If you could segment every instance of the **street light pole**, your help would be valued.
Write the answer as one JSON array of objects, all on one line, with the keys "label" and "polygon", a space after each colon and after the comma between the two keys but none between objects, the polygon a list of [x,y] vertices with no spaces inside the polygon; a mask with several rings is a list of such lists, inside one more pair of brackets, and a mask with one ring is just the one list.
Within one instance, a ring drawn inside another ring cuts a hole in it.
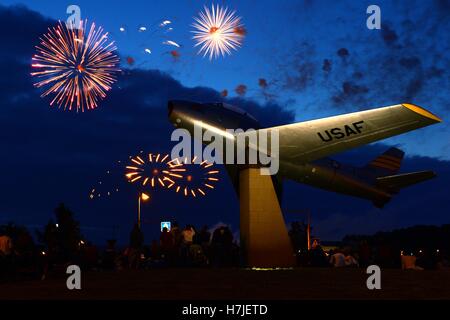
[{"label": "street light pole", "polygon": [[311,240],[310,236],[311,230],[311,219],[310,210],[308,210],[308,215],[307,232],[307,244],[308,252],[311,248]]},{"label": "street light pole", "polygon": [[140,208],[141,200],[141,195],[139,195],[138,200],[138,227],[140,230],[141,226],[141,212]]},{"label": "street light pole", "polygon": [[141,199],[142,197],[142,201],[146,201],[150,199],[150,196],[143,192],[139,194],[138,201],[138,227],[140,230],[141,226]]}]

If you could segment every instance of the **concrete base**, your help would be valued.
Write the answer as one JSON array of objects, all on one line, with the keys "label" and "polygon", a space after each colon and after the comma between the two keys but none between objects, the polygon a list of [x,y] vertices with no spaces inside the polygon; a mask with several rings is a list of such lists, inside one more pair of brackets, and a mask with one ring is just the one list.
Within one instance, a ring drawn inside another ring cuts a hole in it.
[{"label": "concrete base", "polygon": [[271,176],[260,175],[260,168],[248,168],[240,171],[239,178],[240,210],[240,225],[241,247],[243,253],[244,265],[251,267],[290,267],[295,265],[295,260],[292,246],[273,184]]}]

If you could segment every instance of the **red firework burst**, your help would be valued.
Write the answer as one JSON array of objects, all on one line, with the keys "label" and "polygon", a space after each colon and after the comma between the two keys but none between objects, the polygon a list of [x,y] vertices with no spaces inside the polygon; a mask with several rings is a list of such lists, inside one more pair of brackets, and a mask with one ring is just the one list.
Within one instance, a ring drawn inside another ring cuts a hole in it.
[{"label": "red firework burst", "polygon": [[116,80],[115,74],[121,71],[116,67],[120,60],[114,52],[116,48],[113,42],[108,42],[108,33],[104,33],[100,26],[97,30],[93,22],[88,31],[87,20],[82,23],[78,29],[69,29],[65,23],[60,22],[56,27],[50,28],[47,34],[42,36],[40,45],[36,46],[37,52],[33,57],[32,68],[38,70],[30,74],[40,80],[33,85],[39,88],[48,87],[43,93],[42,97],[54,95],[49,105],[57,105],[65,110],[89,110],[97,107],[98,101],[106,97],[106,92],[110,90],[112,85]]}]

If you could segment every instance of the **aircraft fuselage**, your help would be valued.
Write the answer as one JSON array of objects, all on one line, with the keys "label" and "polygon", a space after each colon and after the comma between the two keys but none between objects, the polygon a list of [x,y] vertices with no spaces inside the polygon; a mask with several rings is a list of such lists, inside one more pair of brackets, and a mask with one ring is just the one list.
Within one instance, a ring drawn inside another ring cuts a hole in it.
[{"label": "aircraft fuselage", "polygon": [[[322,120],[327,125],[316,131],[308,131],[323,144],[310,149],[306,143],[304,149],[299,149],[297,140],[301,142],[304,137],[300,134],[310,127],[303,127],[295,132],[285,128],[285,134],[284,153],[279,154],[279,169],[276,179],[285,178],[326,190],[370,200],[377,206],[381,207],[391,199],[392,195],[397,191],[394,187],[398,185],[404,187],[430,178],[434,176],[431,172],[424,178],[423,173],[415,173],[408,177],[394,177],[387,174],[381,175],[365,168],[360,168],[342,164],[330,158],[322,158],[311,161],[305,157],[301,160],[302,155],[314,151],[320,152],[326,148],[327,152],[339,150],[342,141],[349,144],[363,136],[369,143],[373,136],[381,136],[389,130],[389,136],[413,129],[420,120],[425,126],[441,120],[422,108],[409,104],[382,108],[364,113],[367,117],[362,119],[357,117],[357,113],[349,114],[349,121],[337,123],[342,116]],[[194,136],[194,126],[198,123],[205,123],[209,126],[223,132],[229,129],[239,129],[243,130],[254,129],[260,132],[270,130],[262,128],[257,120],[244,110],[222,103],[200,103],[178,100],[173,100],[168,103],[169,118],[175,127],[186,129]],[[399,165],[402,160],[384,153],[379,161],[380,168]],[[228,166],[227,170],[236,189],[236,176],[239,169],[235,166]],[[392,180],[385,179],[383,188],[377,182],[380,177],[386,177]],[[376,131],[378,127],[387,126],[382,130]],[[372,116],[375,112],[379,112],[376,116]],[[311,145],[311,140],[305,139]],[[367,130],[373,130],[369,134]]]}]

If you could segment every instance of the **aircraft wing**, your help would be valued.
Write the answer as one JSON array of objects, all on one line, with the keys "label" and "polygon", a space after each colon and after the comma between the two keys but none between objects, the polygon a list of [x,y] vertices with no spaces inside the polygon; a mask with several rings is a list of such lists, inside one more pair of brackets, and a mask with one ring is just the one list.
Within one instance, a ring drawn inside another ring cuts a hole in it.
[{"label": "aircraft wing", "polygon": [[419,172],[413,172],[395,175],[380,177],[376,178],[377,186],[392,193],[397,193],[400,189],[425,181],[436,177],[436,174],[432,171],[421,171]]},{"label": "aircraft wing", "polygon": [[[353,148],[440,122],[443,121],[428,111],[418,106],[411,104],[400,104],[391,106],[336,116],[263,129],[259,131],[269,131],[277,130],[279,134],[279,152],[280,160],[298,163],[305,163]],[[275,156],[273,150],[271,156]]]}]

